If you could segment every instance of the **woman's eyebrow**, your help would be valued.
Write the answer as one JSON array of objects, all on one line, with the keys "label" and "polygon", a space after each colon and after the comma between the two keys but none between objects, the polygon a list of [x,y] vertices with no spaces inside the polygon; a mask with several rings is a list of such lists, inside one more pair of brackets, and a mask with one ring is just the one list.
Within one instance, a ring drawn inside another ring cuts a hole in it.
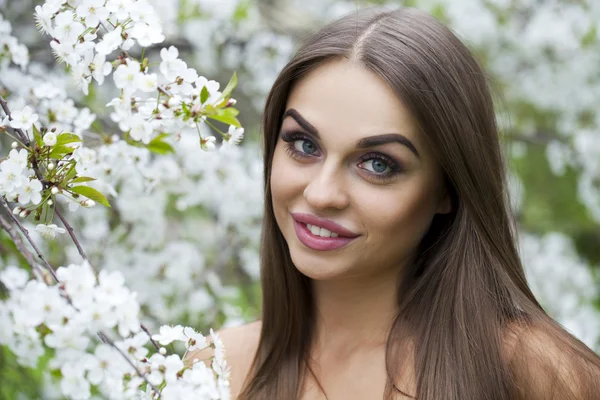
[{"label": "woman's eyebrow", "polygon": [[[417,158],[421,158],[416,148],[410,140],[405,136],[398,133],[390,133],[388,134],[384,134],[366,137],[359,140],[356,145],[357,150],[395,142],[403,145],[409,149]],[[288,116],[292,117],[301,127],[313,135],[318,139],[321,139],[317,129],[299,114],[297,110],[293,108],[289,108],[284,114],[282,119],[284,119]]]}]

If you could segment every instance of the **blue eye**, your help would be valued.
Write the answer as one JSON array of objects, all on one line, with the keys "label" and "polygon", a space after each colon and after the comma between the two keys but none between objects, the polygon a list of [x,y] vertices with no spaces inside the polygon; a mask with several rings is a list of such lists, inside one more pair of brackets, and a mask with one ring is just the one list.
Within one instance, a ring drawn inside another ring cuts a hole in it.
[{"label": "blue eye", "polygon": [[282,140],[287,143],[286,150],[291,156],[296,157],[311,157],[317,155],[318,150],[318,146],[308,137],[304,134],[300,132],[294,131],[289,132],[285,132],[281,134]]},{"label": "blue eye", "polygon": [[373,158],[371,159],[366,161],[365,164],[370,162],[373,173],[374,172],[378,174],[385,174],[387,169],[391,169],[384,160],[380,159]]},{"label": "blue eye", "polygon": [[[403,167],[400,163],[395,161],[390,157],[384,154],[376,152],[373,152],[363,155],[360,159],[359,167],[369,172],[370,178],[382,183],[387,183],[391,181],[403,171]],[[370,165],[370,168],[366,167]]]},{"label": "blue eye", "polygon": [[[298,139],[293,141],[294,147],[297,150],[304,153],[308,154],[312,154],[317,151],[317,149],[316,145],[312,142],[308,140],[302,139]],[[299,147],[298,143],[301,143]]]},{"label": "blue eye", "polygon": [[[376,181],[379,183],[387,183],[391,181],[403,171],[402,165],[390,157],[380,152],[371,152],[360,157],[358,167],[363,170],[368,172],[368,179]],[[316,143],[304,133],[297,131],[286,131],[281,134],[281,139],[288,144],[284,147],[291,157],[298,159],[309,159],[318,156],[318,147]]]}]

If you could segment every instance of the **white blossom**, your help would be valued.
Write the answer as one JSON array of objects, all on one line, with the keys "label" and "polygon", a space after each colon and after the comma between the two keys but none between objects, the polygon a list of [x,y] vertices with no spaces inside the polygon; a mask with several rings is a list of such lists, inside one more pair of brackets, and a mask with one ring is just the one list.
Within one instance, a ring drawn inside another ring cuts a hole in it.
[{"label": "white blossom", "polygon": [[[121,26],[119,25],[112,31],[103,36],[103,40],[96,45],[95,49],[98,54],[104,55],[108,55],[118,48],[123,42],[123,36],[122,38],[123,31]],[[111,1],[109,0],[109,3],[107,3],[107,8]]]},{"label": "white blossom", "polygon": [[116,87],[127,91],[132,92],[137,89],[137,83],[141,74],[140,69],[140,64],[136,61],[128,59],[127,64],[121,64],[115,71],[113,75],[114,82]]},{"label": "white blossom", "polygon": [[85,30],[85,26],[76,20],[73,11],[66,10],[58,14],[54,19],[55,26],[53,31],[54,35],[59,42],[72,45],[76,43],[79,37]]},{"label": "white blossom", "polygon": [[172,326],[164,325],[160,327],[160,333],[152,336],[152,340],[153,339],[157,341],[164,346],[176,341],[186,341],[186,337],[183,331],[183,327],[180,325]]},{"label": "white blossom", "polygon": [[170,81],[174,81],[179,75],[183,73],[187,67],[186,63],[178,58],[179,54],[178,50],[175,46],[171,46],[167,49],[165,48],[161,49],[160,54],[162,61],[160,65],[160,72]]},{"label": "white blossom", "polygon": [[37,179],[32,179],[27,181],[16,189],[16,193],[18,196],[19,203],[24,205],[30,202],[36,205],[40,203],[42,199],[41,192],[43,189],[42,183]]},{"label": "white blossom", "polygon": [[39,119],[38,114],[34,113],[32,108],[29,106],[25,106],[21,111],[13,112],[12,117],[13,118],[10,122],[12,128],[17,129],[27,130],[31,129],[32,125]]},{"label": "white blossom", "polygon": [[63,228],[59,228],[56,224],[43,225],[45,224],[38,224],[35,229],[40,235],[47,239],[53,239],[55,238],[57,234],[63,234],[67,231]]},{"label": "white blossom", "polygon": [[35,8],[35,14],[36,24],[41,33],[45,33],[53,36],[53,31],[52,22],[53,13],[46,3],[42,5],[37,5]]},{"label": "white blossom", "polygon": [[11,265],[5,267],[0,273],[0,280],[8,290],[14,290],[18,289],[23,288],[29,279],[29,274],[24,270],[15,266],[9,266]]},{"label": "white blossom", "polygon": [[55,132],[49,131],[45,133],[43,137],[43,141],[46,146],[55,146],[57,142],[57,136]]},{"label": "white blossom", "polygon": [[77,16],[85,19],[85,25],[88,27],[96,27],[101,21],[105,21],[108,17],[110,13],[108,9],[104,6],[105,0],[83,0],[83,3],[78,6],[76,10]]}]

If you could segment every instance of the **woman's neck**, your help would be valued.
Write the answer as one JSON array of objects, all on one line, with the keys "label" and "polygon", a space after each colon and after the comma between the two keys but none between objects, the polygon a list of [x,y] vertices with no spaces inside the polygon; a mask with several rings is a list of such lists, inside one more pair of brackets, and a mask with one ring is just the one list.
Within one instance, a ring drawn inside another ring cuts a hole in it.
[{"label": "woman's neck", "polygon": [[398,267],[381,272],[377,276],[348,278],[342,279],[312,282],[316,308],[316,327],[313,345],[314,353],[322,355],[323,351],[329,353],[336,353],[340,356],[349,355],[361,350],[371,350],[385,345],[388,333],[392,323],[398,311],[397,298],[397,285]]}]

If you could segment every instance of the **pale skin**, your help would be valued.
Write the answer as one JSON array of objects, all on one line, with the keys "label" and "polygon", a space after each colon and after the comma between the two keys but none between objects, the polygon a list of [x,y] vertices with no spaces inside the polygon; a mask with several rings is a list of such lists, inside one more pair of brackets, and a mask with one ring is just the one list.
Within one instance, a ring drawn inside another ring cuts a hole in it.
[{"label": "pale skin", "polygon": [[[360,64],[346,60],[334,60],[313,70],[293,87],[286,105],[286,113],[277,140],[270,182],[276,221],[289,247],[292,260],[299,271],[312,279],[317,313],[311,365],[329,400],[349,399],[370,400],[383,397],[386,380],[385,361],[386,336],[397,310],[396,297],[398,272],[411,261],[419,242],[437,213],[444,214],[451,211],[451,203],[443,183],[441,170],[407,109],[387,84]],[[305,246],[297,237],[290,212],[305,212],[335,221],[360,236],[345,247],[327,251],[318,251]],[[226,349],[226,357],[231,369],[231,390],[233,400],[239,394],[250,369],[260,336],[261,322],[219,331]],[[540,333],[525,336],[515,330],[505,335],[505,355],[510,359],[517,335],[533,350],[540,349],[551,361],[555,358]],[[395,384],[410,394],[416,391],[413,365],[404,365]],[[355,148],[358,141],[383,134],[400,134],[405,139],[365,148]],[[308,374],[300,400],[320,400],[326,399],[312,375]],[[390,163],[377,158],[380,153],[401,167],[397,172],[379,181],[376,174],[391,171]],[[290,148],[307,155],[302,158],[289,153]],[[205,358],[207,354],[192,354],[186,359]],[[299,132],[305,137],[289,136],[291,131]],[[409,398],[397,393],[396,400]]]},{"label": "pale skin", "polygon": [[[336,60],[319,67],[300,80],[290,93],[274,156],[271,186],[276,220],[288,244],[293,262],[299,271],[313,279],[315,298],[318,311],[312,366],[329,399],[365,399],[382,398],[386,380],[384,365],[386,336],[397,309],[395,298],[398,272],[413,256],[414,250],[436,214],[450,212],[450,201],[444,189],[441,171],[427,147],[410,114],[396,95],[379,77],[359,64],[344,60]],[[304,246],[296,236],[290,212],[306,212],[335,221],[360,236],[347,246],[332,251],[317,251]],[[260,334],[260,321],[241,327],[223,330],[221,334],[232,370],[232,398],[238,394],[250,367]],[[401,135],[405,139],[358,149],[355,144],[361,139],[390,134]],[[309,374],[302,400],[325,399]],[[294,130],[306,134],[307,138],[284,141],[281,135]],[[290,145],[309,155],[304,158],[291,156],[285,148]],[[318,138],[306,129],[306,121],[318,132]],[[409,391],[410,372],[401,381]]]},{"label": "pale skin", "polygon": [[[359,64],[344,60],[336,60],[320,67],[298,82],[290,94],[286,107],[290,116],[284,118],[274,156],[271,186],[276,220],[288,244],[294,265],[313,280],[315,298],[318,312],[313,353],[313,369],[329,399],[365,399],[382,398],[386,380],[384,364],[386,336],[397,310],[396,297],[398,271],[414,256],[415,249],[428,228],[435,214],[450,212],[450,201],[444,189],[442,172],[428,148],[411,115],[388,85],[376,75]],[[304,246],[296,236],[290,212],[306,212],[333,220],[361,236],[347,246],[333,251],[317,251]],[[357,150],[356,144],[361,140],[389,134],[402,135],[403,139]],[[309,377],[303,399],[320,399],[325,398]],[[291,131],[310,132],[304,120],[317,129],[319,138],[309,135],[306,139],[288,136]],[[292,157],[285,149],[289,143],[304,153],[313,153],[310,157]]]}]

